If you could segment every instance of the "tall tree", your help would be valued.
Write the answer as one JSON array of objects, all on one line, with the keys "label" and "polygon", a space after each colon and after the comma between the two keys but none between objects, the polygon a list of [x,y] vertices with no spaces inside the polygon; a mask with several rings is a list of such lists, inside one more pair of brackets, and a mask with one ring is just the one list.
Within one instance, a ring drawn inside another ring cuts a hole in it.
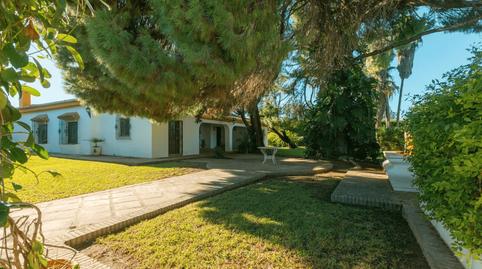
[{"label": "tall tree", "polygon": [[287,8],[282,2],[274,0],[265,1],[245,0],[222,2],[214,0],[202,1],[167,0],[158,1],[143,0],[139,1],[111,1],[111,10],[101,9],[97,10],[94,17],[85,20],[75,33],[79,38],[79,50],[86,61],[86,71],[80,72],[69,65],[69,57],[61,57],[60,62],[66,71],[67,90],[83,99],[97,110],[142,116],[162,121],[190,114],[201,114],[207,111],[228,111],[234,107],[252,108],[276,76],[289,47],[283,36],[285,19],[282,11]]},{"label": "tall tree", "polygon": [[366,69],[367,73],[376,79],[377,83],[376,89],[378,96],[378,104],[376,120],[376,124],[377,128],[381,126],[381,122],[385,119],[386,126],[389,127],[390,123],[390,118],[391,110],[389,106],[389,100],[392,95],[394,91],[395,85],[391,77],[390,72],[391,68],[390,65],[394,57],[393,50],[391,50],[378,55],[367,58],[365,64]]},{"label": "tall tree", "polygon": [[315,105],[307,111],[307,113],[304,129],[304,142],[306,146],[306,153],[308,157],[317,158],[349,157],[357,159],[363,159],[370,158],[374,161],[379,154],[379,147],[376,141],[375,130],[376,96],[376,80],[365,75],[360,66],[355,66],[351,69],[333,74],[328,81],[327,86],[320,94]]},{"label": "tall tree", "polygon": [[401,81],[399,89],[399,96],[397,108],[397,114],[396,121],[398,125],[400,119],[401,107],[403,92],[404,83],[405,79],[409,78],[412,73],[415,51],[417,46],[417,42],[414,42],[397,49],[397,57],[398,63],[397,68]]}]

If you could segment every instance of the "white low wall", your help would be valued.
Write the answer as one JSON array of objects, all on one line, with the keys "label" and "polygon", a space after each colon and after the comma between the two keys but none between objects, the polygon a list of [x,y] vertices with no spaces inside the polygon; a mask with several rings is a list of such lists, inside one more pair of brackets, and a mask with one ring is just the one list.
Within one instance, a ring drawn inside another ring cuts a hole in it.
[{"label": "white low wall", "polygon": [[[465,268],[469,269],[482,269],[482,260],[478,259],[478,260],[474,259],[474,257],[470,257],[468,254],[468,250],[467,249],[463,249],[462,251],[462,255],[456,255],[457,257]],[[437,231],[445,243],[449,246],[451,246],[454,241],[454,240],[449,230],[446,229],[441,222],[436,221],[432,220],[431,222],[434,227]]]},{"label": "white low wall", "polygon": [[[409,170],[411,166],[403,157],[402,155],[396,152],[387,151],[383,153],[387,160],[384,163],[384,167],[386,171],[390,181],[395,191],[405,191],[402,189],[407,189],[408,191],[412,191],[411,183],[413,180],[414,175]],[[482,260],[479,259],[477,260],[472,257],[468,256],[468,250],[464,249],[462,251],[463,255],[456,255],[464,267],[468,269],[482,269]],[[450,231],[445,228],[441,222],[436,221],[432,220],[431,222],[434,227],[437,231],[445,243],[452,249],[451,246],[454,241],[453,237],[451,235]],[[409,174],[413,178],[406,178]],[[396,190],[396,186],[401,189]]]}]

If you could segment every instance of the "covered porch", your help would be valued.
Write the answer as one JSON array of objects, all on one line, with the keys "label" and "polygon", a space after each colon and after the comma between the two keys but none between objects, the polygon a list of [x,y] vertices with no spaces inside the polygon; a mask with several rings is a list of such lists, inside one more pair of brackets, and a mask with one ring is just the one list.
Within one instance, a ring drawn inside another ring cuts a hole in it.
[{"label": "covered porch", "polygon": [[218,147],[222,148],[226,152],[230,152],[237,151],[242,143],[246,143],[248,138],[248,134],[245,126],[241,124],[235,123],[230,123],[211,120],[204,120],[200,123],[199,130],[199,154],[215,151],[214,150]]}]

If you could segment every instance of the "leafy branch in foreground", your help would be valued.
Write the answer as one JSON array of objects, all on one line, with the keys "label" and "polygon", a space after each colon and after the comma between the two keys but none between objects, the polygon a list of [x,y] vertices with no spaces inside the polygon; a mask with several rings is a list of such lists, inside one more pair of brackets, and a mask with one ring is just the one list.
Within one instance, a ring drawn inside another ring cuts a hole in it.
[{"label": "leafy branch in foreground", "polygon": [[[67,266],[71,267],[71,262],[66,260],[53,260],[48,257],[48,247],[53,247],[45,244],[42,234],[41,212],[35,205],[21,202],[15,192],[23,188],[21,185],[11,180],[14,173],[17,169],[33,173],[38,180],[38,175],[26,165],[33,153],[44,159],[48,159],[48,152],[41,146],[37,144],[30,125],[24,122],[20,121],[21,115],[18,109],[11,104],[10,98],[21,97],[26,94],[39,96],[40,92],[28,83],[39,82],[45,89],[50,86],[49,80],[51,76],[48,70],[41,65],[41,59],[55,55],[59,49],[64,48],[69,51],[79,66],[83,66],[81,58],[77,51],[71,46],[78,41],[73,36],[59,32],[66,23],[67,18],[63,16],[67,8],[65,1],[32,0],[28,1],[6,0],[0,3],[2,14],[0,21],[0,148],[0,225],[1,229],[0,268],[43,268]],[[21,216],[12,212],[33,207],[34,215]],[[25,138],[19,141],[13,139],[13,133],[23,133]],[[55,176],[55,172],[45,171]]]}]

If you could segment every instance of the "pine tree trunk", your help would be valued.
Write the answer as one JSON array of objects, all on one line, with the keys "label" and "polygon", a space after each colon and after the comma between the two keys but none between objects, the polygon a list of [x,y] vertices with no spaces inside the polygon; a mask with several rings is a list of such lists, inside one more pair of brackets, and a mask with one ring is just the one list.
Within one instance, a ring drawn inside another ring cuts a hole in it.
[{"label": "pine tree trunk", "polygon": [[401,82],[399,96],[397,112],[397,117],[396,119],[397,125],[399,124],[401,109],[402,96],[403,92],[404,82],[404,78],[401,78]]},{"label": "pine tree trunk", "polygon": [[254,105],[252,109],[250,111],[250,117],[253,130],[254,128],[255,141],[256,147],[261,147],[265,146],[264,144],[264,140],[262,126],[261,122],[260,117],[259,109],[257,105]]}]

